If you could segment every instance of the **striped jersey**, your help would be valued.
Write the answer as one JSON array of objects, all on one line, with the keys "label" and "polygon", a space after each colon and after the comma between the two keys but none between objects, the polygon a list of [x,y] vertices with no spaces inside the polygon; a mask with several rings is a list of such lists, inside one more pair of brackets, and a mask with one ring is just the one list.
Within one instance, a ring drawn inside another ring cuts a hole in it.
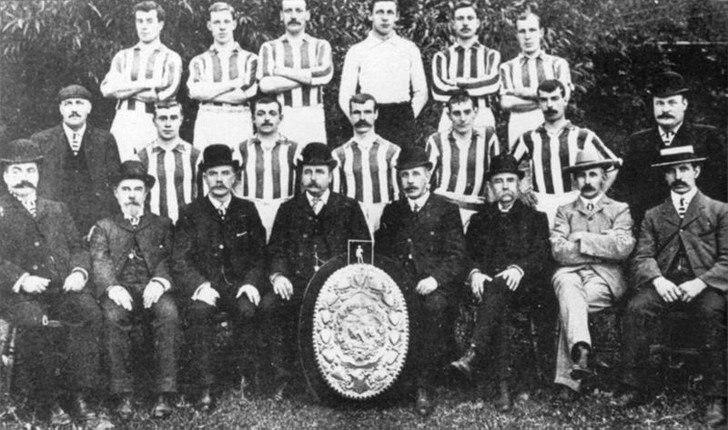
[{"label": "striped jersey", "polygon": [[333,179],[333,191],[340,193],[363,203],[385,203],[395,200],[398,196],[397,174],[395,167],[401,148],[377,135],[373,143],[365,147],[356,141],[354,137],[333,151],[333,158],[337,160],[339,166],[334,170]]},{"label": "striped jersey", "polygon": [[[497,93],[500,87],[499,74],[499,67],[501,59],[500,53],[496,50],[490,49],[476,41],[472,46],[465,48],[459,44],[455,44],[448,48],[435,54],[432,61],[433,97],[437,102],[447,102],[452,94],[459,90],[466,90],[475,101],[478,108],[482,109],[490,106],[491,102],[488,97]],[[463,86],[456,85],[455,79],[465,82]]]},{"label": "striped jersey", "polygon": [[333,78],[333,67],[331,49],[330,45],[327,41],[304,34],[299,46],[291,42],[286,35],[264,43],[261,47],[259,55],[259,66],[257,72],[258,80],[273,75],[274,68],[289,68],[310,70],[312,79],[310,85],[304,85],[281,93],[278,98],[284,106],[297,107],[323,105],[323,87]]},{"label": "striped jersey", "polygon": [[523,159],[529,159],[534,191],[551,194],[562,194],[573,190],[574,184],[571,179],[571,174],[562,172],[563,168],[573,165],[578,151],[591,144],[601,155],[604,159],[619,160],[612,150],[603,143],[593,131],[575,126],[568,122],[558,133],[551,134],[541,125],[536,129],[520,136],[512,149],[511,153],[520,164]]},{"label": "striped jersey", "polygon": [[436,132],[429,137],[426,146],[426,151],[430,160],[434,166],[432,182],[436,192],[445,192],[463,196],[482,197],[486,196],[485,176],[491,159],[507,149],[501,148],[494,128],[487,126],[484,133],[474,128],[470,142],[461,142],[456,139],[451,130],[447,132]]},{"label": "striped jersey", "polygon": [[[179,88],[182,71],[182,61],[179,55],[164,45],[160,43],[153,47],[146,47],[141,42],[134,46],[120,51],[113,58],[110,69],[101,85],[102,88],[109,80],[114,80],[126,82],[133,82],[147,80],[157,83],[161,83],[161,87],[155,84],[160,102],[174,99]],[[120,99],[117,103],[117,109],[124,108],[135,108],[130,104],[135,104],[136,100],[132,97],[125,99]]]},{"label": "striped jersey", "polygon": [[516,89],[522,89],[529,88],[535,91],[541,82],[550,79],[555,79],[560,81],[568,88],[572,87],[570,70],[567,61],[563,58],[547,54],[540,50],[538,55],[532,57],[528,57],[521,53],[513,59],[503,63],[500,67],[500,76],[501,94]]},{"label": "striped jersey", "polygon": [[258,59],[257,55],[241,48],[239,44],[235,43],[234,47],[228,52],[221,52],[216,49],[215,45],[211,46],[207,51],[193,58],[189,64],[190,74],[187,84],[199,82],[227,82],[241,78],[245,81],[242,90],[246,91],[250,90],[254,93],[257,87],[256,78]]},{"label": "striped jersey", "polygon": [[170,149],[166,149],[156,141],[142,149],[136,154],[148,173],[157,180],[150,192],[150,209],[152,213],[170,218],[174,223],[178,219],[179,211],[183,206],[190,203],[196,198],[197,190],[196,176],[198,163],[200,158],[200,151],[187,142],[180,139],[178,144]]},{"label": "striped jersey", "polygon": [[298,144],[280,135],[275,144],[272,148],[264,148],[256,134],[242,143],[238,146],[238,154],[234,154],[234,158],[240,159],[242,164],[241,173],[242,187],[236,187],[242,190],[241,197],[249,199],[261,199],[270,200],[290,197],[294,195],[296,182],[296,166],[300,157],[300,148]]}]

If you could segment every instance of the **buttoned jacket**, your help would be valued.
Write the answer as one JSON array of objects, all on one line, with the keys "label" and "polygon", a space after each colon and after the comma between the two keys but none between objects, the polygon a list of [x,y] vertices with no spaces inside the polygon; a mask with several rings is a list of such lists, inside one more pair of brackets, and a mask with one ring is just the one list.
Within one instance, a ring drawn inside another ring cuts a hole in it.
[{"label": "buttoned jacket", "polygon": [[[627,285],[623,269],[623,263],[629,256],[635,245],[635,239],[632,232],[633,223],[628,205],[611,199],[603,195],[590,212],[579,197],[573,202],[559,207],[555,219],[555,224],[550,237],[553,256],[559,267],[554,274],[553,280],[565,274],[578,271],[584,268],[591,268],[606,282],[615,299],[621,297],[627,289]],[[582,232],[581,239],[573,240],[571,234]]]},{"label": "buttoned jacket", "polygon": [[170,219],[146,212],[139,220],[139,224],[135,227],[120,214],[100,220],[94,227],[91,234],[90,245],[93,279],[100,297],[109,286],[121,285],[117,278],[121,274],[125,264],[136,245],[143,259],[152,278],[161,278],[170,282],[171,292],[174,289],[169,264],[172,248],[172,223]]},{"label": "buttoned jacket", "polygon": [[680,245],[684,246],[693,273],[711,287],[716,288],[724,292],[728,291],[728,204],[714,200],[698,192],[691,201],[684,217],[680,218],[670,198],[660,205],[647,211],[642,224],[638,243],[631,267],[635,285],[641,286],[666,273],[680,249]]}]

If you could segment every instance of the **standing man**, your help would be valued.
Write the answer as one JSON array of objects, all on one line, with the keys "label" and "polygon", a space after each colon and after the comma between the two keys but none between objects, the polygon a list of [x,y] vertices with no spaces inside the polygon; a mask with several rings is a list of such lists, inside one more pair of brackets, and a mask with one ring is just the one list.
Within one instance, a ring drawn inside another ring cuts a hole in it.
[{"label": "standing man", "polygon": [[415,409],[418,414],[427,417],[434,409],[430,386],[444,356],[443,345],[446,341],[447,312],[457,288],[462,286],[461,274],[466,257],[464,237],[457,206],[448,202],[442,197],[428,192],[432,165],[422,147],[402,150],[396,166],[404,197],[387,205],[382,216],[381,225],[375,236],[375,253],[391,258],[402,267],[408,279],[403,288],[410,315],[411,333],[411,367],[417,388]]},{"label": "standing man", "polygon": [[[28,339],[27,357],[41,365],[31,376],[31,382],[48,408],[51,426],[66,426],[71,424],[71,418],[58,404],[66,392],[72,397],[75,416],[83,423],[96,419],[96,415],[87,402],[99,379],[99,336],[102,323],[102,314],[93,295],[93,287],[87,284],[91,267],[89,253],[64,203],[47,200],[36,193],[43,156],[34,140],[20,139],[5,145],[0,159],[5,187],[0,193],[0,260],[4,261],[2,279],[11,280],[0,287],[0,317],[25,330],[34,340]],[[60,322],[62,328],[54,329],[46,327],[50,319]],[[58,357],[66,357],[61,364]]]},{"label": "standing man", "polygon": [[112,176],[118,173],[120,163],[118,151],[114,137],[106,131],[93,127],[86,122],[92,108],[90,91],[79,85],[71,85],[60,90],[58,94],[59,108],[62,118],[62,124],[35,134],[30,138],[37,142],[44,157],[43,174],[38,187],[40,195],[66,204],[76,225],[77,231],[86,236],[95,222],[118,212],[112,191]]},{"label": "standing man", "polygon": [[652,127],[638,132],[630,136],[623,151],[624,165],[614,185],[614,196],[629,203],[637,226],[639,226],[646,210],[660,204],[670,192],[661,171],[649,167],[660,159],[660,150],[667,148],[676,148],[693,145],[697,153],[706,154],[707,158],[703,170],[711,174],[698,177],[697,186],[709,197],[723,202],[728,201],[728,157],[726,153],[726,141],[717,128],[706,125],[696,124],[686,120],[689,90],[682,76],[674,72],[665,72],[657,77],[653,85],[651,96],[654,116],[656,124]]},{"label": "standing man", "polygon": [[210,192],[182,209],[175,231],[172,267],[175,283],[189,303],[185,315],[188,325],[186,336],[191,346],[191,355],[193,359],[193,373],[197,378],[196,384],[200,393],[196,405],[200,410],[207,411],[213,406],[209,388],[215,382],[211,360],[214,335],[213,316],[221,311],[227,311],[232,316],[240,357],[239,363],[242,373],[248,373],[252,366],[253,339],[256,329],[253,324],[261,296],[268,284],[263,274],[265,263],[265,231],[253,204],[233,196],[232,189],[240,162],[233,160],[230,148],[223,144],[214,144],[205,148],[200,170]]},{"label": "standing man", "polygon": [[614,165],[614,161],[604,159],[593,147],[579,152],[574,166],[564,168],[565,173],[572,173],[581,195],[572,203],[559,207],[551,237],[552,253],[559,267],[551,278],[560,308],[560,329],[557,350],[557,364],[555,382],[566,399],[573,398],[580,389],[580,380],[589,375],[588,359],[591,352],[591,340],[588,325],[588,314],[597,312],[613,305],[628,289],[621,265],[629,256],[635,244],[632,229],[633,224],[628,205],[611,199],[604,195],[603,184],[607,179],[607,170]]},{"label": "standing man", "polygon": [[353,137],[333,152],[333,157],[338,163],[339,168],[334,170],[333,190],[359,201],[364,211],[371,235],[379,228],[381,215],[386,204],[397,198],[398,190],[395,165],[400,152],[400,147],[380,137],[375,131],[375,124],[379,114],[376,100],[369,94],[362,93],[352,96],[349,104],[350,118],[354,132]]},{"label": "standing man", "polygon": [[297,319],[306,286],[313,275],[325,262],[347,252],[349,240],[369,240],[370,236],[364,216],[359,205],[355,200],[331,191],[329,187],[336,162],[326,144],[314,142],[303,148],[300,166],[301,193],[281,205],[276,217],[269,246],[270,261],[269,270],[273,290],[264,296],[262,305],[269,344],[268,355],[271,359],[274,372],[274,397],[280,400],[294,370]]},{"label": "standing man", "polygon": [[261,47],[259,57],[258,79],[261,92],[278,96],[278,100],[283,104],[285,119],[281,125],[281,133],[288,138],[303,145],[313,141],[326,142],[325,116],[323,101],[323,88],[333,78],[333,68],[331,48],[327,41],[310,36],[305,32],[310,16],[305,0],[281,0],[281,20],[285,27],[285,34],[279,38],[265,43]]},{"label": "standing man", "polygon": [[165,21],[165,10],[154,1],[142,1],[134,6],[135,25],[139,41],[135,46],[119,51],[113,58],[110,69],[99,88],[104,97],[116,99],[116,114],[110,130],[116,139],[121,160],[124,161],[133,158],[135,152],[155,139],[156,133],[153,123],[153,116],[154,103],[173,100],[178,90],[181,78],[182,68],[181,57],[160,42],[160,36]]},{"label": "standing man", "polygon": [[615,179],[621,160],[590,130],[576,126],[564,117],[567,103],[567,89],[559,80],[546,80],[539,85],[537,93],[539,106],[546,121],[536,129],[522,134],[510,152],[519,163],[528,162],[527,170],[530,177],[531,186],[537,200],[537,209],[547,213],[552,227],[557,208],[575,200],[579,194],[572,181],[571,175],[562,169],[573,165],[578,151],[591,147],[595,148],[602,158],[614,161],[605,181],[601,184],[605,192]]},{"label": "standing man", "polygon": [[445,197],[458,205],[460,209],[461,221],[466,231],[471,216],[479,210],[487,200],[486,174],[485,170],[494,156],[500,154],[501,150],[494,128],[490,126],[479,128],[473,126],[479,111],[470,95],[464,91],[458,91],[450,97],[445,109],[451,125],[447,131],[439,131],[429,136],[426,147],[430,160],[435,167],[432,184],[436,193]]},{"label": "standing man", "polygon": [[[491,107],[500,88],[499,71],[501,57],[498,51],[487,47],[478,41],[478,33],[481,23],[475,5],[469,1],[458,1],[453,8],[451,26],[457,41],[448,48],[435,54],[432,63],[432,75],[433,83],[432,92],[434,100],[446,104],[453,95],[461,91],[466,91],[473,100],[477,111],[474,121],[474,128],[484,132],[486,127],[495,128],[495,119]],[[438,131],[447,134],[452,124],[447,109],[443,109]]]},{"label": "standing man", "polygon": [[510,113],[508,128],[508,140],[510,148],[514,145],[519,136],[538,127],[545,119],[539,106],[537,89],[544,80],[557,80],[562,84],[565,104],[568,103],[572,86],[569,66],[565,59],[544,53],[541,47],[541,40],[544,34],[539,17],[535,13],[527,12],[518,17],[516,21],[517,38],[520,48],[520,52],[515,58],[504,63],[500,66],[501,108]]},{"label": "standing man", "polygon": [[623,387],[615,402],[619,407],[640,405],[648,400],[644,388],[647,382],[649,346],[662,328],[662,316],[673,310],[681,310],[689,314],[697,326],[692,333],[702,341],[703,349],[699,362],[704,378],[705,395],[709,398],[704,422],[712,428],[726,424],[726,292],[728,288],[728,205],[705,196],[696,184],[701,174],[715,176],[721,172],[703,171],[701,164],[708,158],[691,144],[660,150],[660,159],[652,166],[662,171],[670,189],[670,196],[661,204],[647,211],[642,223],[637,248],[632,261],[631,272],[637,291],[628,303],[623,320],[622,362],[624,366],[622,377]]},{"label": "standing man", "polygon": [[546,291],[543,279],[550,274],[551,265],[548,237],[548,222],[545,214],[526,205],[518,199],[521,179],[524,175],[510,154],[502,154],[492,160],[487,176],[495,201],[473,216],[466,234],[466,245],[473,269],[468,278],[472,293],[479,302],[476,321],[469,347],[461,358],[450,364],[470,378],[476,363],[495,348],[492,371],[498,379],[498,396],[494,405],[499,412],[507,412],[511,407],[509,388],[510,344],[510,321],[511,309],[532,304],[543,304]]},{"label": "standing man", "polygon": [[105,338],[111,376],[110,386],[112,395],[116,396],[118,401],[116,412],[123,421],[131,418],[134,412],[132,405],[133,379],[130,360],[132,323],[138,318],[151,327],[155,362],[154,385],[157,399],[150,414],[152,418],[162,419],[172,414],[171,397],[177,390],[177,344],[180,330],[177,307],[172,296],[173,285],[168,263],[172,250],[172,224],[169,219],[145,212],[144,203],[155,181],[146,171],[139,161],[131,160],[122,163],[121,172],[115,182],[114,194],[123,213],[99,221],[92,232],[90,245],[93,273],[105,320]]},{"label": "standing man", "polygon": [[183,120],[182,106],[175,101],[166,103],[156,104],[154,108],[154,122],[157,132],[157,138],[149,145],[140,150],[137,155],[147,173],[155,179],[147,191],[150,196],[149,204],[152,213],[169,218],[176,223],[181,208],[195,200],[197,193],[197,167],[199,160],[200,150],[193,148],[191,144],[181,139],[179,135],[179,130]]},{"label": "standing man", "polygon": [[395,31],[395,25],[399,18],[397,0],[372,0],[370,4],[370,19],[372,23],[372,29],[366,39],[350,48],[346,55],[342,73],[339,94],[339,104],[343,112],[349,112],[349,101],[355,93],[369,93],[377,100],[379,112],[375,127],[381,137],[402,147],[412,146],[416,135],[415,118],[420,114],[428,99],[428,89],[420,52],[414,43],[399,36]]},{"label": "standing man", "polygon": [[254,101],[253,107],[254,117],[257,133],[240,144],[234,157],[239,157],[242,163],[240,180],[236,185],[235,192],[237,196],[254,202],[266,230],[266,238],[269,240],[277,211],[281,204],[291,198],[295,194],[296,164],[300,156],[300,146],[287,138],[278,131],[283,118],[281,102],[273,96],[264,96]]},{"label": "standing man", "polygon": [[200,102],[194,129],[194,146],[200,150],[213,143],[224,143],[232,148],[242,140],[253,135],[253,126],[248,102],[257,92],[256,76],[258,56],[243,49],[234,39],[234,31],[237,25],[234,8],[225,2],[215,2],[209,8],[209,19],[206,26],[214,38],[213,45],[205,52],[193,58],[190,63],[190,74],[187,84],[190,97]]}]

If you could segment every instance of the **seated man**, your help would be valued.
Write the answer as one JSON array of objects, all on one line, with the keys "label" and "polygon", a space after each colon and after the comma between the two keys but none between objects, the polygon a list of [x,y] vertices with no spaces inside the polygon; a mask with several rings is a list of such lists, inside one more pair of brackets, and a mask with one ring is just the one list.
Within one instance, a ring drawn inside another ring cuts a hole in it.
[{"label": "seated man", "polygon": [[660,160],[651,166],[663,169],[665,178],[671,190],[671,195],[665,202],[647,211],[641,226],[638,244],[631,266],[631,272],[637,291],[628,303],[623,322],[622,362],[624,366],[622,394],[618,395],[615,403],[620,406],[635,406],[648,400],[643,391],[648,362],[649,346],[661,327],[661,316],[672,310],[684,310],[700,325],[693,333],[700,338],[704,346],[704,353],[699,360],[704,378],[705,393],[709,400],[704,423],[710,426],[726,425],[726,292],[728,288],[728,204],[706,197],[695,184],[702,171],[700,164],[708,158],[694,151],[693,146],[686,145],[662,149]]},{"label": "seated man", "polygon": [[615,164],[615,160],[606,160],[594,148],[578,152],[574,166],[563,169],[567,173],[572,172],[581,195],[573,202],[559,207],[551,235],[552,253],[559,267],[553,276],[552,281],[559,305],[560,330],[557,352],[556,382],[561,399],[568,400],[573,399],[580,389],[580,380],[589,375],[588,358],[591,351],[591,341],[588,325],[588,315],[613,305],[627,290],[621,263],[627,259],[635,244],[632,229],[633,224],[628,205],[608,198],[604,193],[608,170]]},{"label": "seated man", "polygon": [[171,414],[170,397],[176,390],[177,359],[176,355],[179,326],[177,309],[174,299],[170,293],[172,286],[168,264],[172,243],[172,220],[144,211],[145,201],[155,181],[139,161],[129,160],[122,164],[120,173],[116,179],[114,193],[121,209],[121,214],[98,221],[91,235],[91,249],[93,273],[105,318],[105,339],[111,376],[111,393],[119,397],[116,411],[122,420],[129,419],[133,415],[132,402],[133,379],[130,366],[130,335],[133,319],[140,317],[152,328],[155,361],[154,386],[158,396],[151,413],[152,418],[164,418]]},{"label": "seated man", "polygon": [[188,324],[186,336],[190,345],[195,382],[200,391],[196,405],[200,410],[209,411],[212,406],[210,388],[214,380],[211,358],[214,338],[213,323],[215,314],[225,311],[232,315],[237,345],[241,351],[239,363],[241,371],[255,368],[251,354],[255,331],[253,324],[261,296],[261,290],[269,284],[263,275],[265,260],[265,230],[253,203],[232,196],[232,189],[240,164],[232,156],[232,150],[225,144],[213,144],[204,149],[202,162],[199,167],[209,192],[182,209],[175,230],[172,267],[175,282],[188,301],[185,318]]},{"label": "seated man", "polygon": [[473,363],[490,350],[495,349],[493,372],[497,375],[499,396],[496,402],[496,409],[502,412],[508,411],[511,406],[508,384],[510,357],[509,321],[510,309],[515,306],[536,302],[540,298],[539,289],[542,278],[551,274],[548,221],[545,214],[527,206],[518,199],[521,179],[524,175],[514,158],[506,153],[493,159],[486,177],[496,200],[472,217],[466,235],[466,245],[473,269],[470,273],[469,280],[473,294],[479,301],[475,328],[466,354],[450,365],[470,377]]},{"label": "seated man", "polygon": [[375,236],[375,253],[390,258],[402,268],[407,278],[403,290],[410,315],[412,360],[408,360],[417,386],[416,412],[423,416],[429,415],[434,409],[429,388],[444,356],[443,344],[446,340],[446,320],[448,307],[453,299],[455,287],[462,283],[460,278],[466,253],[462,226],[457,205],[447,202],[445,198],[429,191],[429,184],[433,167],[422,147],[411,147],[401,152],[396,165],[400,184],[405,196],[387,205],[381,219],[381,226]]},{"label": "seated man", "polygon": [[[41,360],[40,366],[31,376],[31,382],[48,403],[51,427],[71,425],[71,418],[59,405],[64,390],[72,396],[76,417],[82,422],[94,420],[97,416],[87,403],[90,392],[97,387],[99,376],[99,355],[98,342],[103,316],[88,284],[90,265],[89,253],[65,204],[44,199],[36,194],[39,178],[39,170],[43,157],[38,145],[32,140],[18,139],[4,146],[0,159],[5,187],[0,193],[0,261],[4,262],[0,279],[10,281],[0,286],[0,317],[25,330],[28,335],[39,342],[27,342],[30,348],[26,356],[33,361]],[[47,332],[48,319],[58,320],[63,328],[56,333]],[[66,356],[60,374],[58,358]]]}]

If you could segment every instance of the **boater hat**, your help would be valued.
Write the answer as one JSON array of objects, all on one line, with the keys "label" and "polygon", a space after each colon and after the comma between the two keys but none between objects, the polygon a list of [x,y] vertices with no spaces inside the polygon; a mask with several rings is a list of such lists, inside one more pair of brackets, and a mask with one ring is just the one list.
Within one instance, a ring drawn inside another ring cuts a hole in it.
[{"label": "boater hat", "polygon": [[419,147],[415,147],[411,148],[408,148],[401,151],[397,161],[396,168],[398,170],[405,170],[425,166],[428,170],[432,168],[432,164],[427,156],[425,150]]},{"label": "boater hat", "polygon": [[12,164],[29,163],[33,162],[38,163],[42,162],[43,156],[37,143],[29,139],[17,139],[4,146],[3,150],[0,154],[0,162],[6,164]]},{"label": "boater hat", "polygon": [[151,189],[155,183],[155,178],[147,173],[142,163],[136,160],[127,160],[121,164],[120,171],[117,175],[114,175],[112,183],[116,186],[122,181],[126,179],[138,179],[143,181],[148,189]]},{"label": "boater hat", "polygon": [[224,144],[213,144],[206,147],[203,152],[203,160],[199,167],[200,172],[204,172],[211,168],[226,165],[231,166],[235,171],[239,170],[240,164],[238,160],[233,160],[231,148]]},{"label": "boater hat", "polygon": [[490,168],[486,174],[486,180],[490,180],[495,174],[508,173],[516,174],[522,180],[525,174],[526,173],[518,169],[518,163],[512,155],[505,153],[497,156],[491,160]]},{"label": "boater hat", "polygon": [[650,94],[654,97],[664,98],[676,95],[688,93],[690,90],[687,86],[684,79],[679,73],[668,71],[660,74],[653,80],[651,89],[650,90]]},{"label": "boater hat", "polygon": [[301,154],[302,159],[299,164],[300,165],[318,166],[325,165],[332,169],[337,166],[337,161],[333,158],[331,149],[326,144],[318,142],[311,142],[305,146]]},{"label": "boater hat", "polygon": [[687,163],[697,163],[705,161],[708,157],[696,152],[693,145],[685,145],[683,146],[668,147],[660,150],[660,157],[657,163],[650,165],[653,167],[664,167],[672,165]]},{"label": "boater hat", "polygon": [[562,170],[566,173],[573,173],[599,167],[603,168],[607,170],[612,167],[621,163],[621,160],[606,159],[605,160],[595,147],[590,146],[582,150],[577,153],[574,165],[565,167]]}]

